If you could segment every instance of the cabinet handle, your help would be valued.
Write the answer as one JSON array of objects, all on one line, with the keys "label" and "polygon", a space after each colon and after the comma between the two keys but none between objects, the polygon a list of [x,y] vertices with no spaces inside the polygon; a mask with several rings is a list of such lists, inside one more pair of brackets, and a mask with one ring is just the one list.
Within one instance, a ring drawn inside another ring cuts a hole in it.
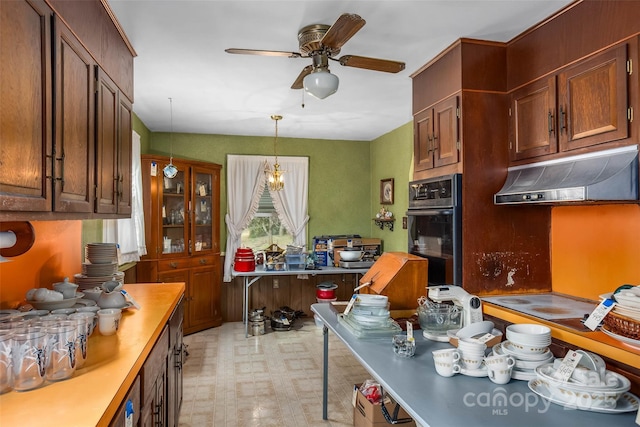
[{"label": "cabinet handle", "polygon": [[182,356],[183,358],[182,346],[181,346],[176,349],[175,348],[175,353],[174,353],[176,358],[175,361],[175,368],[178,368],[176,369],[181,370],[183,365]]},{"label": "cabinet handle", "polygon": [[164,408],[163,396],[160,396],[159,401],[155,406],[155,409],[153,414],[154,416],[154,424],[159,425],[157,426],[163,427],[164,425],[164,417],[162,416],[162,412]]},{"label": "cabinet handle", "polygon": [[199,262],[202,266],[203,265],[207,264],[207,260],[203,258],[204,259],[200,259]]},{"label": "cabinet handle", "polygon": [[550,135],[554,132],[554,128],[553,123],[554,116],[551,111],[549,111],[548,116],[548,132]]},{"label": "cabinet handle", "polygon": [[56,161],[60,161],[61,163],[61,176],[58,178],[54,178],[57,180],[61,182],[62,189],[64,190],[64,182],[65,184],[64,176],[65,176],[64,172],[64,168],[65,162],[64,163],[65,156],[64,152],[60,158],[55,158]]},{"label": "cabinet handle", "polygon": [[561,133],[566,130],[566,112],[561,105],[560,110],[560,133]]},{"label": "cabinet handle", "polygon": [[174,269],[178,267],[178,263],[176,262],[171,262],[170,265],[170,267],[174,268]]}]

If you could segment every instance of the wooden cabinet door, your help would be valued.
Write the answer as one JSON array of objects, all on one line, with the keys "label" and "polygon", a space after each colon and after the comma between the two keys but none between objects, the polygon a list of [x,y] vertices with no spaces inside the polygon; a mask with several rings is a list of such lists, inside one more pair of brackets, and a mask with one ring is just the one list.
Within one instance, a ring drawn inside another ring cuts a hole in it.
[{"label": "wooden cabinet door", "polygon": [[186,333],[191,333],[193,329],[204,324],[210,324],[216,315],[215,300],[215,291],[214,287],[217,286],[216,277],[216,269],[211,267],[206,267],[202,268],[193,268],[192,271],[190,281],[187,288],[187,302],[185,308],[185,323],[184,327]]},{"label": "wooden cabinet door", "polygon": [[460,160],[460,145],[458,120],[459,116],[458,103],[458,97],[454,96],[437,104],[434,108],[433,114],[434,130],[434,144],[433,157],[434,167],[438,167],[458,163]]},{"label": "wooden cabinet door", "polygon": [[119,108],[118,101],[118,89],[114,82],[100,68],[96,67],[97,86],[96,137],[96,204],[95,211],[98,213],[113,214],[117,213],[118,202],[117,187],[118,183],[117,166],[118,135],[117,128],[117,120]]},{"label": "wooden cabinet door", "polygon": [[516,91],[511,95],[509,141],[509,152],[511,161],[519,160],[549,154],[556,153],[558,149],[557,136],[556,99],[556,76],[539,80]]},{"label": "wooden cabinet door", "polygon": [[117,191],[117,213],[120,215],[131,215],[132,155],[132,103],[119,91],[118,106],[119,104],[117,136],[118,144],[117,175],[118,180]]},{"label": "wooden cabinet door", "polygon": [[434,134],[433,119],[433,109],[430,108],[419,113],[414,116],[414,171],[420,171],[430,169],[434,167],[433,156],[433,138]]},{"label": "wooden cabinet door", "polygon": [[54,51],[56,75],[54,84],[55,89],[54,96],[56,107],[54,153],[54,210],[58,212],[93,212],[94,204],[94,137],[95,133],[94,90],[94,70],[95,64],[89,53],[66,26],[55,16],[54,23],[55,34],[54,43]]},{"label": "wooden cabinet door", "polygon": [[0,206],[2,211],[52,211],[52,185],[50,179],[52,172],[52,111],[50,107],[52,102],[51,31],[51,10],[43,0],[0,1],[0,95],[2,106],[0,110],[0,158],[2,162],[0,169]]},{"label": "wooden cabinet door", "polygon": [[559,106],[560,144],[561,152],[627,138],[629,134],[627,114],[628,105],[627,94],[627,44],[623,44],[583,61],[559,74]]}]

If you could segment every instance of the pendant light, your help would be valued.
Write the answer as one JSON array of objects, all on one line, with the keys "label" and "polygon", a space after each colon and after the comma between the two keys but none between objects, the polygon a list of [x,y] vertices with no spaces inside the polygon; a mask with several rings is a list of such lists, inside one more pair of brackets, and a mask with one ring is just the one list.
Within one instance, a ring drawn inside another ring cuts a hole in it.
[{"label": "pendant light", "polygon": [[177,167],[172,163],[173,159],[172,155],[173,141],[173,123],[172,102],[172,98],[169,98],[170,104],[170,128],[171,132],[170,139],[170,160],[169,164],[164,167],[163,172],[165,177],[172,179],[177,175],[178,171]]},{"label": "pendant light", "polygon": [[267,175],[268,184],[271,191],[281,191],[284,187],[284,179],[283,175],[285,171],[280,170],[280,166],[278,162],[277,153],[278,125],[278,121],[284,118],[280,115],[272,115],[271,119],[275,121],[275,128],[274,149],[275,163],[271,169],[267,163],[265,171]]},{"label": "pendant light", "polygon": [[338,77],[330,72],[328,66],[328,56],[324,53],[312,53],[313,65],[313,71],[304,77],[303,84],[305,91],[311,95],[319,99],[324,99],[337,91],[339,85],[339,81]]}]

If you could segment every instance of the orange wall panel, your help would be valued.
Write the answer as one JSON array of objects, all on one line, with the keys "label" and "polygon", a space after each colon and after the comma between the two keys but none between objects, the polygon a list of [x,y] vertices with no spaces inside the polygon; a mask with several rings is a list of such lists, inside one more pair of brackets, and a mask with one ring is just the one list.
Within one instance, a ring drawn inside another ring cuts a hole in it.
[{"label": "orange wall panel", "polygon": [[52,288],[52,283],[60,281],[66,277],[73,281],[74,274],[81,272],[81,266],[83,258],[82,247],[82,221],[36,221],[30,222],[34,228],[35,238],[34,244],[25,254],[10,258],[8,262],[0,263],[0,308],[12,308],[24,301],[25,293],[33,287],[45,287]]},{"label": "orange wall panel", "polygon": [[626,283],[640,285],[640,205],[597,205],[595,206],[569,206],[552,208],[551,252],[552,256],[552,291],[598,300],[598,295],[615,290],[619,286]]}]

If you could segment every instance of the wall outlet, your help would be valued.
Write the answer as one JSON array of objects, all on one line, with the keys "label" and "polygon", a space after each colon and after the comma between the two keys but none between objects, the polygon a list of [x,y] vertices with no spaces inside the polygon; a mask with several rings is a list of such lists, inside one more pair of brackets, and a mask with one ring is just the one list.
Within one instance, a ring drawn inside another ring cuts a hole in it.
[{"label": "wall outlet", "polygon": [[279,279],[273,279],[273,287],[274,289],[278,289],[279,287]]}]

